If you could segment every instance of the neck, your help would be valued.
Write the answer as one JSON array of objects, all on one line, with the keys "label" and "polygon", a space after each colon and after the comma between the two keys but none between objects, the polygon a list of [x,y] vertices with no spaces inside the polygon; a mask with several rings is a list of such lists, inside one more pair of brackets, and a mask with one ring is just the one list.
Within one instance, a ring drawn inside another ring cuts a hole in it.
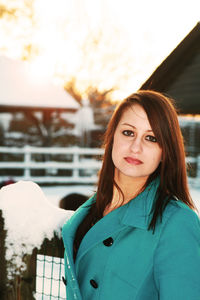
[{"label": "neck", "polygon": [[114,187],[113,192],[113,198],[117,199],[121,201],[124,200],[124,202],[122,203],[126,203],[137,196],[140,193],[148,178],[149,177],[136,177],[136,178],[124,175],[123,174],[119,174],[119,172],[115,171],[115,181],[120,188],[124,196],[124,199],[123,198],[121,194],[122,193],[119,193],[116,187]]},{"label": "neck", "polygon": [[113,190],[113,195],[111,203],[105,208],[104,212],[104,216],[110,212],[118,207],[127,203],[132,199],[134,198],[141,192],[144,185],[148,177],[141,177],[135,178],[127,176],[120,174],[115,169],[115,173],[114,177],[115,181],[121,190],[123,194],[123,196],[114,185]]}]

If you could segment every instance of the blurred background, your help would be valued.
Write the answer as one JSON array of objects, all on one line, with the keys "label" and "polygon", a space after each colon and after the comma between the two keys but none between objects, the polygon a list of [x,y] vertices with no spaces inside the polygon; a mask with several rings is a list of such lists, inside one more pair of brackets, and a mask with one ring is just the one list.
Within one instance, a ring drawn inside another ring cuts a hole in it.
[{"label": "blurred background", "polygon": [[[200,6],[199,1],[193,0],[188,3],[177,0],[162,1],[100,0],[0,0],[0,153],[0,179],[1,185],[22,179],[30,179],[42,185],[60,185],[96,183],[96,174],[100,166],[100,162],[102,138],[109,119],[118,101],[140,88],[158,90],[174,98],[180,114],[180,122],[185,140],[189,166],[188,174],[190,178],[198,178],[198,157],[200,150],[199,128],[200,100],[200,33],[199,16]],[[198,180],[190,180],[193,185],[198,186]]]},{"label": "blurred background", "polygon": [[[62,0],[0,0],[0,185],[5,186],[21,180],[34,181],[40,186],[49,202],[55,207],[74,210],[96,190],[97,174],[101,166],[101,159],[103,152],[101,148],[102,140],[108,121],[117,103],[130,94],[140,89],[154,89],[174,98],[179,114],[179,121],[184,137],[188,168],[188,177],[191,193],[198,208],[200,192],[200,20],[200,0],[183,1],[175,0]],[[43,291],[38,293],[37,300],[45,290],[42,286]],[[58,299],[65,299],[60,296],[54,296]],[[26,294],[25,299],[30,299]]]}]

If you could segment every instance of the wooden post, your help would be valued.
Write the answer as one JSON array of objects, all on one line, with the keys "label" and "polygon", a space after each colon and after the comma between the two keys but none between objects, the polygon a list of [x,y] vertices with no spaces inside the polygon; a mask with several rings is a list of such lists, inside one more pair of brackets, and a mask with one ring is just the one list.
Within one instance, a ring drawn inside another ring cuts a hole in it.
[{"label": "wooden post", "polygon": [[18,275],[14,275],[11,279],[7,278],[7,271],[6,250],[5,245],[6,231],[4,228],[4,220],[2,216],[2,212],[0,209],[0,300],[35,300],[33,293],[35,290],[36,266],[36,257],[37,249],[34,249],[32,255],[26,255],[23,260],[27,266],[27,268],[22,274]]},{"label": "wooden post", "polygon": [[38,249],[38,254],[63,258],[64,256],[64,247],[63,242],[61,237],[60,239],[57,235],[53,235],[55,236],[50,240],[49,241],[46,237],[45,239],[40,249],[39,251]]},{"label": "wooden post", "polygon": [[7,274],[7,270],[5,254],[6,254],[5,244],[6,232],[4,228],[4,220],[2,215],[2,211],[0,209],[0,271],[0,299],[5,300],[3,299],[7,300],[6,295]]},{"label": "wooden post", "polygon": [[32,253],[32,255],[25,255],[23,259],[26,265],[26,270],[22,273],[20,277],[19,288],[19,298],[16,299],[19,300],[34,300],[34,293],[36,289],[36,263],[37,249],[34,249]]}]

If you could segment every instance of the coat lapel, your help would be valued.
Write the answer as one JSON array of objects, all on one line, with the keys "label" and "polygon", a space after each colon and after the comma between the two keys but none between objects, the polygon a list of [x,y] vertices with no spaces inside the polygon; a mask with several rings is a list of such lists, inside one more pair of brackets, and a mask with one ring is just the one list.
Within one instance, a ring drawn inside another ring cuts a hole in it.
[{"label": "coat lapel", "polygon": [[[84,218],[88,212],[90,205],[94,200],[95,196],[91,198],[77,210],[74,214],[64,225],[62,229],[62,234],[65,250],[65,272],[67,279],[71,281],[71,287],[73,291],[73,299],[82,299],[80,292],[76,275],[74,262],[73,257],[73,244],[74,238],[77,228],[80,223]],[[71,300],[71,295],[70,298]]]},{"label": "coat lapel", "polygon": [[76,263],[78,264],[79,261],[84,254],[101,241],[105,240],[106,239],[111,236],[118,231],[123,229],[126,226],[122,224],[120,218],[124,211],[125,213],[125,207],[123,206],[121,207],[116,209],[111,212],[97,222],[86,234],[83,239],[81,243],[77,254]]},{"label": "coat lapel", "polygon": [[[64,225],[62,229],[62,235],[65,249],[67,254],[70,261],[73,262],[73,244],[76,231],[80,223],[85,217],[87,214],[89,210],[90,206],[95,199],[95,195],[92,197],[81,206]],[[72,266],[73,268],[73,263]]]}]

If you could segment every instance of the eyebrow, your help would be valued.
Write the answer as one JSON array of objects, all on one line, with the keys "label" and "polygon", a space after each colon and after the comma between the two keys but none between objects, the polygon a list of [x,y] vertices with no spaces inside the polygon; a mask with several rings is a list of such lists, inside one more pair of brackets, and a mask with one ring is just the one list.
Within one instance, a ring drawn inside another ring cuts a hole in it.
[{"label": "eyebrow", "polygon": [[[131,127],[135,129],[137,129],[135,126],[127,123],[122,123],[122,125],[130,126]],[[153,130],[151,129],[147,130],[145,131],[147,132],[153,132]]]}]

